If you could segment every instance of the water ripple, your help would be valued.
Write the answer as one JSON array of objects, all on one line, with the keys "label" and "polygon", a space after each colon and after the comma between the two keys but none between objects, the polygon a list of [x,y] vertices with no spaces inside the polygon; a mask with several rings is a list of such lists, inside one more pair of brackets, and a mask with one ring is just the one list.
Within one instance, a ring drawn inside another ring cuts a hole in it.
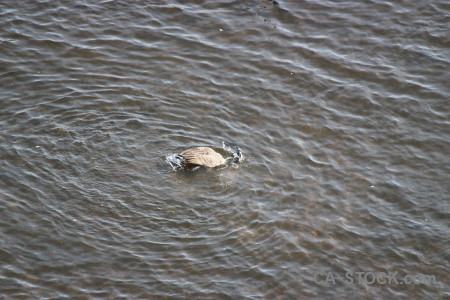
[{"label": "water ripple", "polygon": [[[0,208],[2,212],[0,245],[2,292],[6,297],[71,298],[75,295],[100,298],[229,298],[250,299],[333,298],[337,293],[348,298],[439,298],[449,294],[445,288],[447,270],[445,261],[448,201],[448,113],[445,109],[448,96],[448,38],[446,5],[438,1],[392,2],[381,1],[336,3],[330,2],[256,1],[141,3],[137,1],[79,1],[67,3],[60,1],[23,1],[0,4],[1,77],[0,118]],[[220,147],[223,140],[239,144],[246,157],[237,168],[174,173],[164,160],[165,156],[193,146]],[[333,272],[340,275],[355,271],[435,275],[437,284],[395,285],[325,285],[315,282],[317,272]]]}]

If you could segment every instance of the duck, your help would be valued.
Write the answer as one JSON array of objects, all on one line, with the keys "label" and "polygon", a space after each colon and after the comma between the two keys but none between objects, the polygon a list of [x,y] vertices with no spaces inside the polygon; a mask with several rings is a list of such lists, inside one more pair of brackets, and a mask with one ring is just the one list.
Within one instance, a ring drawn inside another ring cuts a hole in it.
[{"label": "duck", "polygon": [[235,146],[235,150],[232,157],[225,158],[219,153],[213,149],[205,146],[206,147],[193,147],[185,150],[178,154],[166,156],[166,160],[172,167],[175,170],[181,169],[187,167],[197,167],[202,166],[210,168],[213,168],[226,165],[229,162],[233,163],[237,163],[242,157],[241,149],[237,146]]}]

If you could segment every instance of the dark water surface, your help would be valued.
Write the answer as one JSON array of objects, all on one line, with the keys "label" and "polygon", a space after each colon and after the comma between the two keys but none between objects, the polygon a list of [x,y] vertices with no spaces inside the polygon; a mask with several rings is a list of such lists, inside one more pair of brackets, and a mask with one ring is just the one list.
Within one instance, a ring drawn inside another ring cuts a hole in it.
[{"label": "dark water surface", "polygon": [[[0,1],[0,292],[4,299],[449,299],[450,141],[449,115],[450,77],[450,3],[439,0],[396,1],[248,1],[57,1]],[[192,146],[220,146],[222,140],[240,144],[246,159],[236,168],[199,170],[194,172],[173,172],[164,157]],[[396,275],[395,280],[371,280],[380,274]]]}]

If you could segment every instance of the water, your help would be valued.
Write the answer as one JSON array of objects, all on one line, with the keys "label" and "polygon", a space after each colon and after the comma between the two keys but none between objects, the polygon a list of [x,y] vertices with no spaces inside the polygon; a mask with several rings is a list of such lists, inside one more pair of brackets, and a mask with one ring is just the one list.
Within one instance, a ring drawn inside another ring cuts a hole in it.
[{"label": "water", "polygon": [[[443,299],[449,297],[449,123],[449,5],[444,1],[278,1],[278,6],[268,1],[23,1],[0,1],[0,210],[0,293],[4,299],[69,299],[78,298],[146,299]],[[194,146],[221,147],[222,139],[240,145],[246,158],[237,167],[219,170],[201,169],[194,172],[174,172],[165,161],[166,155]],[[372,281],[371,275],[396,273],[398,281]],[[402,282],[405,276],[430,276],[431,281]],[[360,283],[355,272],[366,272]]]}]

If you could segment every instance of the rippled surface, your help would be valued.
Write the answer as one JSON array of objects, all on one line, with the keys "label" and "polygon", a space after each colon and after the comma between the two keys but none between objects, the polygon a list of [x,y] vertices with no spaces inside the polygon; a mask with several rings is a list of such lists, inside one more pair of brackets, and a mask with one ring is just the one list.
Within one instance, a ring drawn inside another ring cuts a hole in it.
[{"label": "rippled surface", "polygon": [[[400,1],[228,1],[22,1],[0,2],[0,142],[0,293],[7,298],[66,298],[237,299],[374,298],[435,299],[449,297],[449,114],[449,4],[438,0]],[[173,173],[164,156],[194,146],[219,147],[223,139],[240,145],[247,158],[236,168]],[[398,284],[327,282],[321,274],[333,273],[360,272],[397,272],[401,275],[435,275],[436,283]]]}]

